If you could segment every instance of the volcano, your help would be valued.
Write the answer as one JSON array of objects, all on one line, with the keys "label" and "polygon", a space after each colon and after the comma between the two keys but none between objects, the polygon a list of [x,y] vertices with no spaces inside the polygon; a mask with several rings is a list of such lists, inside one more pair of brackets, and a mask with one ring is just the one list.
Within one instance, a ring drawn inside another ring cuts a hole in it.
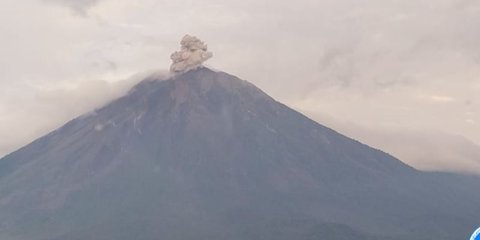
[{"label": "volcano", "polygon": [[152,76],[139,83],[126,95],[101,108],[74,119],[62,127],[18,150],[0,160],[0,239],[17,240],[197,240],[202,239],[217,240],[304,240],[389,239],[393,240],[466,239],[480,222],[480,178],[466,175],[418,171],[385,153],[342,135],[277,102],[252,84],[229,74],[200,67],[163,80]]}]

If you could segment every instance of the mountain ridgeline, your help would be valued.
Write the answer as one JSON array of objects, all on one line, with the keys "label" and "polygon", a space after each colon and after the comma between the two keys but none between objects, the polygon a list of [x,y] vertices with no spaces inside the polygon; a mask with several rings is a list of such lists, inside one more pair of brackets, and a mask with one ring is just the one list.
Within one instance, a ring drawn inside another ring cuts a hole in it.
[{"label": "mountain ridgeline", "polygon": [[0,239],[17,240],[223,240],[381,240],[440,240],[465,239],[480,223],[480,177],[418,171],[393,157],[342,135],[313,121],[273,99],[251,84],[228,74],[202,67],[162,80],[147,78],[136,86],[126,95],[97,110],[82,116],[0,160]]}]

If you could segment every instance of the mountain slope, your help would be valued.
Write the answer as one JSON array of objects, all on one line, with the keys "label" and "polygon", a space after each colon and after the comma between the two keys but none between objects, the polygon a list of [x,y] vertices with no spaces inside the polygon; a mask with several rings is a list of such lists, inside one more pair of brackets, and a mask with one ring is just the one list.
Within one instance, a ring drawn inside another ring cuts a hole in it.
[{"label": "mountain slope", "polygon": [[412,239],[452,239],[473,229],[480,206],[480,194],[471,190],[480,187],[479,178],[449,174],[420,172],[390,156],[339,134],[282,105],[249,83],[227,74],[199,68],[163,81],[148,79],[139,84],[127,95],[92,113],[73,120],[61,128],[0,160],[0,238],[11,239],[168,239],[278,239],[281,235],[289,239],[317,239],[322,235],[332,235],[334,239],[342,239],[341,233],[365,239],[384,237]]}]

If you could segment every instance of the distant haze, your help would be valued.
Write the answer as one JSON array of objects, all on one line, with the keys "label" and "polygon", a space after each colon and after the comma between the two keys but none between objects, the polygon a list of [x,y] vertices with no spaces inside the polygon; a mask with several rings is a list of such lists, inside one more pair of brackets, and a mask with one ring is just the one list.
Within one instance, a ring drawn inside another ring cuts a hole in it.
[{"label": "distant haze", "polygon": [[66,121],[105,103],[127,91],[130,86],[141,78],[125,81],[135,74],[170,68],[170,53],[178,49],[180,39],[186,34],[192,34],[205,41],[215,57],[208,61],[208,65],[250,81],[278,100],[352,137],[392,153],[406,162],[422,169],[435,170],[475,171],[480,163],[480,67],[480,2],[472,0],[407,1],[357,0],[294,1],[252,0],[233,1],[217,0],[194,1],[131,0],[1,0],[0,5],[0,107],[0,156],[8,153],[59,126]]}]

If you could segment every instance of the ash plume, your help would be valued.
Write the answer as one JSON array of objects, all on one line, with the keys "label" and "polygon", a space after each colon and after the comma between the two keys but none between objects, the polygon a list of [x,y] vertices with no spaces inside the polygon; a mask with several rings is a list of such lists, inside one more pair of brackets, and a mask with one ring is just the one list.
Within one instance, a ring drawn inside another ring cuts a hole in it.
[{"label": "ash plume", "polygon": [[208,49],[207,45],[195,36],[185,35],[180,42],[181,46],[181,50],[174,52],[171,56],[172,64],[170,68],[170,72],[182,72],[199,67],[204,62],[211,58],[213,55]]}]

